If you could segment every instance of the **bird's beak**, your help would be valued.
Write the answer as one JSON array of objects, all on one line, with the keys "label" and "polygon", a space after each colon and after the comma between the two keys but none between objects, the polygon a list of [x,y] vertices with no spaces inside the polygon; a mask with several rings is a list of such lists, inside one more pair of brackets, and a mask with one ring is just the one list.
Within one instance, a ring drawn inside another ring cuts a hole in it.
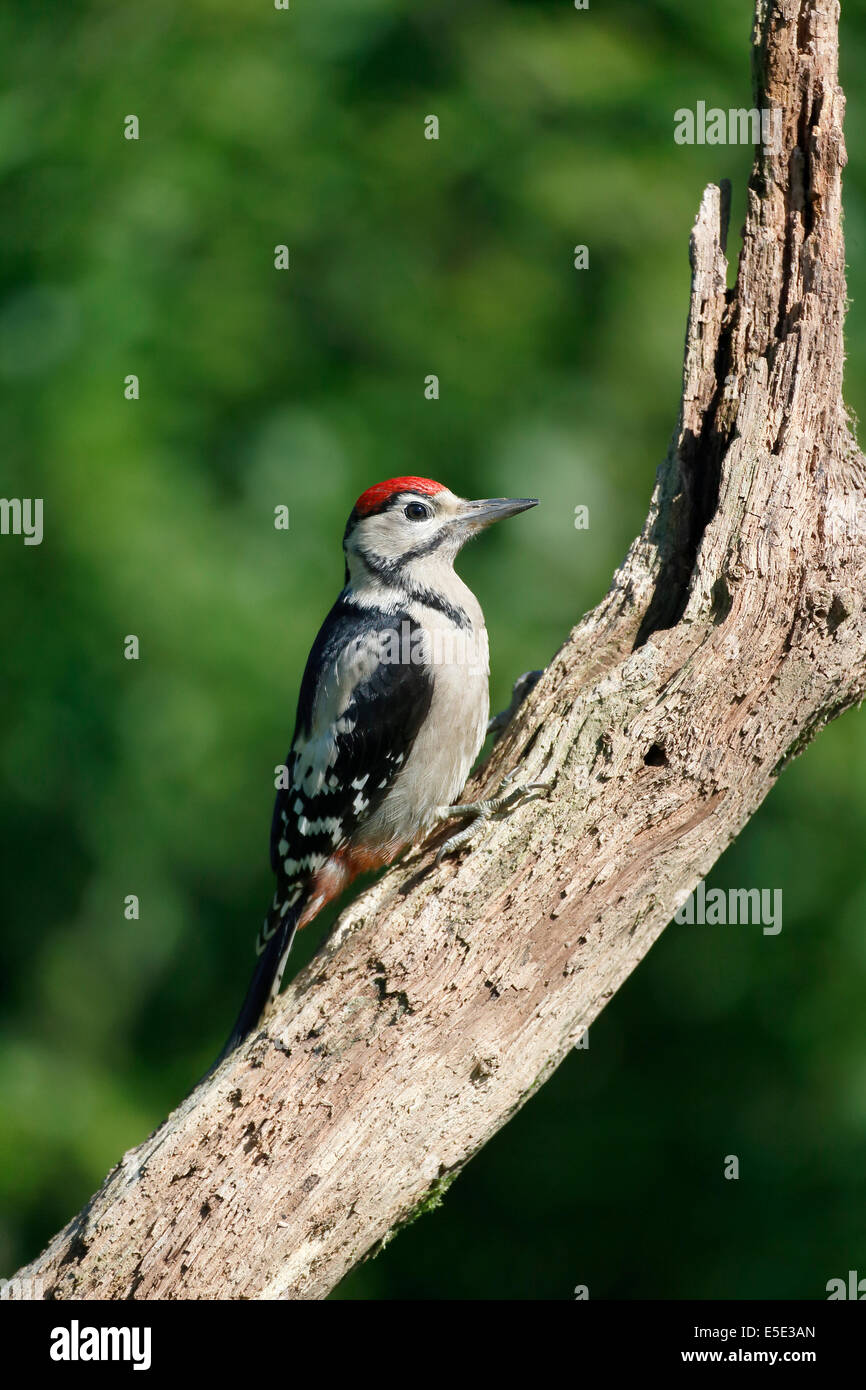
[{"label": "bird's beak", "polygon": [[495,522],[509,517],[537,505],[539,499],[517,498],[491,498],[464,502],[460,516],[461,521],[471,530],[479,530]]}]

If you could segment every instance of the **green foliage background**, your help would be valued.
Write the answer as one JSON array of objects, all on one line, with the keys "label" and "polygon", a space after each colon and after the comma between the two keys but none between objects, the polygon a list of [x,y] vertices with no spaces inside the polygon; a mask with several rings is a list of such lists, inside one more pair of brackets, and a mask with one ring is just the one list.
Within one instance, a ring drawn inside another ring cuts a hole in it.
[{"label": "green foliage background", "polygon": [[[682,105],[750,106],[750,0],[612,0],[578,13],[567,0],[295,0],[285,13],[263,0],[68,3],[61,8],[9,0],[2,11],[0,373],[4,402],[2,494],[45,498],[43,546],[2,538],[0,809],[3,903],[0,1081],[0,1269],[9,1274],[79,1207],[120,1154],[156,1125],[213,1056],[238,1005],[270,886],[267,847],[275,765],[285,755],[305,652],[341,581],[340,533],[354,496],[373,481],[407,471],[440,478],[464,495],[535,494],[543,505],[478,542],[461,566],[489,614],[495,708],[518,672],[547,662],[579,614],[599,600],[641,521],[676,415],[688,287],[687,236],[706,182],[734,179],[734,234],[742,223],[749,149],[674,146],[673,111]],[[709,883],[784,889],[784,929],[775,939],[755,928],[671,927],[557,1075],[462,1174],[443,1204],[344,1282],[338,1298],[569,1298],[579,1282],[595,1297],[822,1297],[828,1278],[866,1267],[866,867],[866,744],[861,714],[848,714],[789,771]],[[845,0],[841,71],[849,98],[846,198],[850,289],[847,400],[864,410],[864,0]],[[741,1180],[723,1181],[724,1155],[740,1155]],[[273,530],[275,504],[291,507],[291,531]],[[141,661],[122,659],[125,634],[140,636]],[[590,270],[572,269],[574,244],[590,245]],[[273,269],[275,244],[291,247],[291,270]],[[126,894],[140,895],[141,921],[123,919]],[[126,374],[140,375],[141,400],[123,400]],[[424,400],[423,378],[438,373],[442,399]],[[590,531],[573,529],[575,505],[590,506]],[[422,138],[427,113],[440,116],[439,142]],[[141,121],[138,143],[122,138],[127,113]]]}]

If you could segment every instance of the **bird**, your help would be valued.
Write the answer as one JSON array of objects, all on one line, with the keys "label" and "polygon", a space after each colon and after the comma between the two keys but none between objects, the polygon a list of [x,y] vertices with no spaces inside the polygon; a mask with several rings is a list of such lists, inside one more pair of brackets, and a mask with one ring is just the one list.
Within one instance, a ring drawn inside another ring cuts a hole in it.
[{"label": "bird", "polygon": [[[384,867],[446,820],[463,816],[469,823],[445,843],[437,857],[464,844],[478,821],[511,806],[543,784],[515,787],[490,801],[461,804],[457,801],[489,729],[489,664],[487,630],[479,601],[455,571],[454,561],[466,542],[491,524],[538,505],[535,498],[462,499],[439,481],[404,475],[366,488],[352,507],[343,537],[345,583],[312,645],[301,682],[293,737],[285,763],[279,766],[269,851],[277,887],[257,941],[258,962],[237,1019],[217,1063],[230,1054],[254,1031],[278,992],[295,935],[360,874]],[[540,673],[529,673],[514,687],[517,698]]]}]

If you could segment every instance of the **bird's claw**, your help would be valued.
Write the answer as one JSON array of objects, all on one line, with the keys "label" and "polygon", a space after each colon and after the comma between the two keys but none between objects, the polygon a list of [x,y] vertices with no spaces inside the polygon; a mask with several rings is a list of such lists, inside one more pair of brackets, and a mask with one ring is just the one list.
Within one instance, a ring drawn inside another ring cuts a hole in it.
[{"label": "bird's claw", "polygon": [[503,778],[496,796],[487,800],[444,807],[439,814],[439,819],[443,821],[459,817],[468,817],[468,824],[449,837],[438,850],[435,861],[436,865],[440,864],[445,856],[458,850],[476,834],[482,823],[500,814],[514,810],[522,801],[534,799],[551,791],[556,784],[556,775],[546,778],[510,786],[508,791],[502,790],[513,781],[519,769],[515,769]]}]

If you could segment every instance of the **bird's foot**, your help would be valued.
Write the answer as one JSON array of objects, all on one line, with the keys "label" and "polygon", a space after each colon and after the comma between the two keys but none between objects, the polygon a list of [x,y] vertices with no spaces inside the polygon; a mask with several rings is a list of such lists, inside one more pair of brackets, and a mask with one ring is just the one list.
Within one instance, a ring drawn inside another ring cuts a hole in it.
[{"label": "bird's foot", "polygon": [[513,811],[520,803],[542,796],[555,786],[556,776],[536,781],[509,785],[517,774],[517,768],[503,778],[496,796],[479,802],[459,804],[437,808],[436,821],[443,822],[457,818],[467,818],[468,824],[447,839],[437,852],[435,864],[440,864],[443,858],[461,848],[474,837],[483,824],[495,816]]}]

